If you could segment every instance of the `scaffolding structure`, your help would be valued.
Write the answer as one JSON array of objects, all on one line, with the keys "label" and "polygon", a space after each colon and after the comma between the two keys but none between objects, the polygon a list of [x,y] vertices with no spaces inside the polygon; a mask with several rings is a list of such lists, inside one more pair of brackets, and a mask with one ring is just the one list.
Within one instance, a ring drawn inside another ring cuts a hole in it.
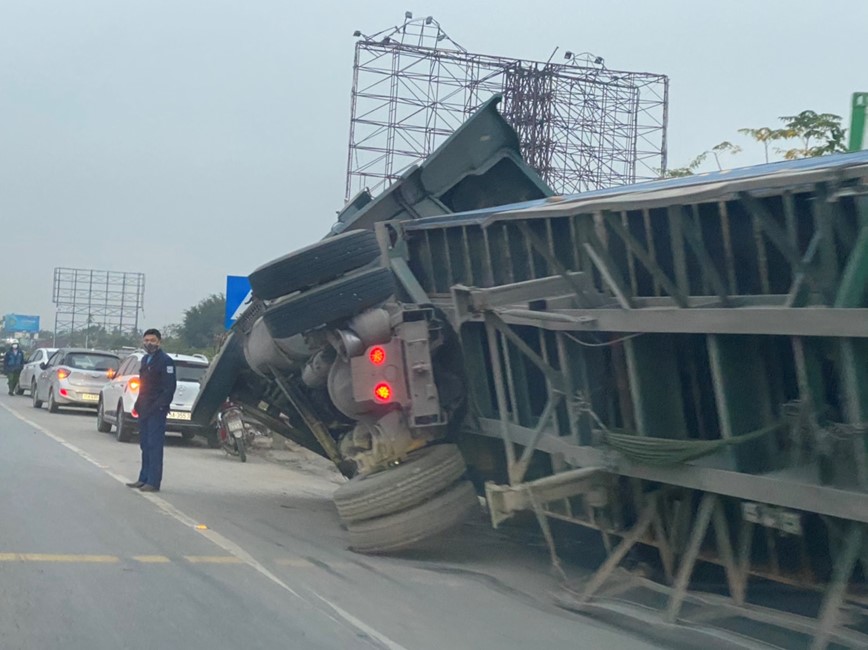
[{"label": "scaffolding structure", "polygon": [[53,300],[56,307],[54,332],[56,344],[63,343],[71,345],[76,332],[86,332],[80,343],[87,345],[87,333],[94,327],[101,327],[108,333],[129,334],[139,330],[139,315],[143,308],[145,281],[144,273],[56,267],[54,271]]},{"label": "scaffolding structure", "polygon": [[346,200],[365,188],[377,194],[410,167],[426,157],[484,102],[496,93],[504,97],[502,113],[518,134],[524,158],[558,194],[570,194],[660,177],[667,166],[668,77],[658,74],[610,70],[600,56],[567,52],[556,62],[542,62],[471,53],[451,39],[432,16],[415,20],[407,11],[403,24],[368,36],[357,31],[355,53],[346,190]]}]

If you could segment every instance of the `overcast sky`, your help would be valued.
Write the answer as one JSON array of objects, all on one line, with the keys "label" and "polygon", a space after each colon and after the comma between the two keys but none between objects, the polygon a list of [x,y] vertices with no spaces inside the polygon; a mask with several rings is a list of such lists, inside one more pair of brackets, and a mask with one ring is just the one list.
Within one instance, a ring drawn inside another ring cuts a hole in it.
[{"label": "overcast sky", "polygon": [[863,47],[868,1],[751,0],[558,1],[479,3],[455,0],[356,2],[268,0],[0,0],[0,313],[40,314],[44,326],[53,327],[52,280],[54,266],[144,272],[147,278],[144,325],[157,327],[182,320],[183,310],[211,293],[224,292],[226,274],[244,275],[263,262],[323,237],[333,222],[344,195],[355,29],[369,34],[402,22],[405,10],[435,17],[454,40],[472,52],[546,60],[554,48],[603,55],[609,68],[660,73],[670,76],[669,166],[681,166],[697,153],[727,138],[748,147],[736,164],[760,163],[762,150],[738,138],[738,127],[774,125],[778,116],[809,109],[849,116],[850,93],[868,90]]}]

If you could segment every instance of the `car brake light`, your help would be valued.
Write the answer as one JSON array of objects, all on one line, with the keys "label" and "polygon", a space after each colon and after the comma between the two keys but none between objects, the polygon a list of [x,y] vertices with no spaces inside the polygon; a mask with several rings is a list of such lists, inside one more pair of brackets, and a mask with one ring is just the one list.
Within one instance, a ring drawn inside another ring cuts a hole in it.
[{"label": "car brake light", "polygon": [[374,395],[377,400],[384,403],[390,401],[392,394],[392,390],[391,386],[387,383],[384,382],[377,385],[374,389]]},{"label": "car brake light", "polygon": [[381,365],[385,362],[386,358],[386,352],[384,348],[378,346],[370,349],[368,356],[371,363],[375,365]]},{"label": "car brake light", "polygon": [[62,380],[67,378],[69,376],[70,372],[69,370],[63,368],[56,370],[57,378]]},{"label": "car brake light", "polygon": [[62,388],[59,390],[59,394],[63,397],[67,397],[68,395],[68,390],[64,388]]},{"label": "car brake light", "polygon": [[131,378],[128,383],[128,388],[131,392],[135,392],[139,390],[140,386],[140,380],[136,378]]},{"label": "car brake light", "polygon": [[131,412],[132,417],[134,418],[138,418],[138,413],[136,409],[134,407]]}]

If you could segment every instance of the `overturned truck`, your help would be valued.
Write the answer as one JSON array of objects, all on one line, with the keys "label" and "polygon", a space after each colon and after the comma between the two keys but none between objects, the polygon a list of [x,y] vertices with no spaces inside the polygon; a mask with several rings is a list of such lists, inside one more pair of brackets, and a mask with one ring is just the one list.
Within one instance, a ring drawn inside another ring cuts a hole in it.
[{"label": "overturned truck", "polygon": [[404,548],[456,524],[477,508],[482,493],[495,526],[523,509],[535,512],[545,532],[553,518],[598,529],[609,557],[575,595],[578,607],[598,603],[622,560],[639,545],[656,553],[668,620],[685,619],[691,578],[698,561],[723,566],[732,606],[745,606],[751,576],[824,592],[816,622],[790,616],[784,624],[813,638],[814,646],[868,644],[851,619],[837,619],[843,604],[858,603],[868,565],[865,526],[868,520],[868,154],[854,153],[655,182],[570,196],[556,196],[521,159],[515,134],[498,113],[494,97],[428,159],[407,172],[380,197],[355,196],[323,241],[265,264],[249,275],[254,299],[234,326],[210,370],[193,411],[195,420],[209,421],[228,397],[277,432],[332,460],[349,479],[334,496],[354,550],[381,553]]}]

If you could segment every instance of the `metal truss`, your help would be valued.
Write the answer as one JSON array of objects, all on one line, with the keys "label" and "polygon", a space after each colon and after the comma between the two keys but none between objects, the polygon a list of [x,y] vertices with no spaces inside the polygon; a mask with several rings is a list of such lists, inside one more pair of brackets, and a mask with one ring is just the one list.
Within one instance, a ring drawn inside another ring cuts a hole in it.
[{"label": "metal truss", "polygon": [[470,53],[450,38],[434,18],[415,19],[409,14],[402,25],[368,36],[357,32],[353,78],[351,123],[348,153],[346,200],[363,189],[378,192],[432,152],[486,100],[496,93],[504,96],[503,115],[516,130],[525,159],[558,194],[569,194],[659,177],[666,168],[668,78],[658,74],[609,70],[601,57],[567,52],[561,63],[532,61]]},{"label": "metal truss", "polygon": [[137,332],[139,328],[139,316],[143,307],[145,284],[145,274],[134,272],[123,272],[58,267],[54,269],[53,301],[56,306],[55,327],[55,342],[65,340],[69,342],[76,333],[94,326],[100,326],[108,332],[126,333]]},{"label": "metal truss", "polygon": [[[492,465],[501,467],[505,483],[486,487],[495,524],[523,508],[535,511],[555,557],[546,520],[557,519],[599,529],[610,557],[572,599],[578,608],[596,607],[627,553],[639,544],[657,550],[663,571],[664,622],[693,621],[699,599],[687,589],[699,561],[723,566],[730,594],[726,603],[703,595],[702,621],[739,614],[804,634],[813,649],[835,643],[864,648],[866,638],[841,611],[858,600],[868,559],[865,535],[868,522],[868,292],[868,168],[842,158],[813,170],[776,168],[773,181],[761,174],[691,185],[663,184],[650,190],[550,201],[543,205],[491,214],[382,225],[379,232],[402,290],[414,301],[432,303],[446,314],[461,337],[474,414],[467,428]],[[815,620],[745,604],[748,578],[761,577],[823,594]]]}]

